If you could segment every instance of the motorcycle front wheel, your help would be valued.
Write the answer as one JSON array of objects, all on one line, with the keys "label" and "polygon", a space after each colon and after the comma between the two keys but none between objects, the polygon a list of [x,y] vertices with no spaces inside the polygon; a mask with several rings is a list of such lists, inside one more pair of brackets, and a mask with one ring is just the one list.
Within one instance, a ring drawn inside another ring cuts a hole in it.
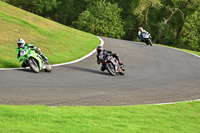
[{"label": "motorcycle front wheel", "polygon": [[33,58],[29,58],[29,60],[27,60],[27,62],[33,72],[38,73],[40,72],[39,66],[37,60]]},{"label": "motorcycle front wheel", "polygon": [[106,68],[111,75],[114,76],[116,75],[115,68],[114,64],[113,64],[110,62],[109,62],[105,64]]}]

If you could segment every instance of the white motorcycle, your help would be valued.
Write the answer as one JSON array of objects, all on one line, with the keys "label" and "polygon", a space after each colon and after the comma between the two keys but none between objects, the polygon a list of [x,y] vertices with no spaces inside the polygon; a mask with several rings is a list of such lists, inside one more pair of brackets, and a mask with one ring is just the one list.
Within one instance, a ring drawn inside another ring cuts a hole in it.
[{"label": "white motorcycle", "polygon": [[142,36],[145,43],[148,45],[152,46],[151,35],[147,32],[142,32]]}]

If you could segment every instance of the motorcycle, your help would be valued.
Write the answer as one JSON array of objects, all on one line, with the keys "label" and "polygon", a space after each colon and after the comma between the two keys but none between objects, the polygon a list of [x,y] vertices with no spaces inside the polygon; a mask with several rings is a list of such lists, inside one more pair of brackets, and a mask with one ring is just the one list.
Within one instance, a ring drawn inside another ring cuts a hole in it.
[{"label": "motorcycle", "polygon": [[147,32],[143,32],[142,35],[144,42],[148,45],[152,46],[151,35]]},{"label": "motorcycle", "polygon": [[108,71],[110,75],[114,76],[118,73],[121,75],[125,75],[125,70],[124,65],[120,65],[117,59],[114,57],[110,55],[108,55],[105,60],[102,60],[102,65],[104,65],[107,70]]},{"label": "motorcycle", "polygon": [[48,60],[44,61],[42,57],[37,53],[36,53],[34,49],[26,48],[20,48],[18,52],[20,52],[20,56],[19,59],[20,63],[22,60],[26,65],[30,67],[30,68],[33,72],[38,73],[41,71],[39,70],[45,70],[47,72],[51,72],[52,68],[49,61]]}]

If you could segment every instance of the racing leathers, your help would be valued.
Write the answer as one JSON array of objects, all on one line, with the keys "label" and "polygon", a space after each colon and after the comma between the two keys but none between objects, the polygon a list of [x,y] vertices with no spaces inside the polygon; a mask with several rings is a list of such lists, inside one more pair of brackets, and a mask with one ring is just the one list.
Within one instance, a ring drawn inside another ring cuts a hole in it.
[{"label": "racing leathers", "polygon": [[[102,50],[101,52],[97,52],[97,56],[96,54],[97,60],[97,64],[100,64],[100,62],[105,60],[106,59],[108,55],[110,55],[116,58],[121,66],[122,65],[123,65],[119,59],[119,55],[118,54],[108,50]],[[101,68],[101,72],[102,71],[106,70],[105,64],[102,64]]]},{"label": "racing leathers", "polygon": [[142,30],[142,32],[140,31],[138,32],[138,36],[141,41],[144,42],[144,40],[142,34],[144,32],[148,33],[149,34],[146,30]]}]

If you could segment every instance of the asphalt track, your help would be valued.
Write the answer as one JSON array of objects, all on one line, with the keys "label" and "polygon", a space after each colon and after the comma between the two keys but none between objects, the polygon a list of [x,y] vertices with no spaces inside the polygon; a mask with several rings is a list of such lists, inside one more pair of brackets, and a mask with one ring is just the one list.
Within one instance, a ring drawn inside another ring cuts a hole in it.
[{"label": "asphalt track", "polygon": [[96,55],[94,54],[82,61],[73,64],[54,67],[52,73],[41,72],[38,74],[33,73],[28,69],[16,70],[0,71],[0,104],[15,105],[45,105],[52,106],[75,105],[87,105],[85,106],[94,105],[125,105],[148,104],[162,103],[182,101],[200,99],[200,58],[183,52],[172,49],[159,46],[153,46],[151,47],[144,44],[102,37],[104,41],[104,48],[119,53],[120,58],[125,65],[126,71],[126,75],[122,76],[121,75],[111,76],[106,72],[100,72],[100,65],[96,65]]}]

